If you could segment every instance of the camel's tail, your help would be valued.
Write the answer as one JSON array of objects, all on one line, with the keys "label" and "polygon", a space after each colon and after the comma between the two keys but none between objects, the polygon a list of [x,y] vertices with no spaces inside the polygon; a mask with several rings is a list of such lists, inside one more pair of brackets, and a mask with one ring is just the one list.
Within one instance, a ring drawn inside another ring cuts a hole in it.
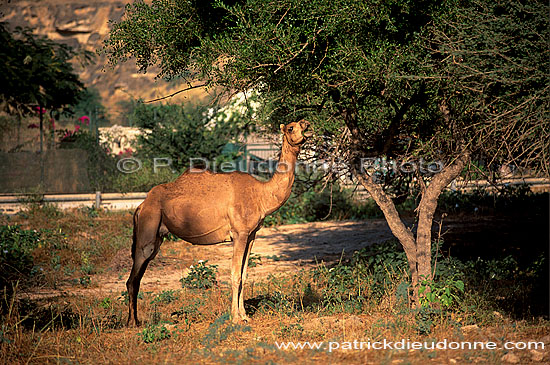
[{"label": "camel's tail", "polygon": [[137,230],[138,218],[138,214],[141,209],[141,204],[135,211],[133,217],[133,231],[131,255],[133,261],[135,259],[135,255],[137,242]]}]

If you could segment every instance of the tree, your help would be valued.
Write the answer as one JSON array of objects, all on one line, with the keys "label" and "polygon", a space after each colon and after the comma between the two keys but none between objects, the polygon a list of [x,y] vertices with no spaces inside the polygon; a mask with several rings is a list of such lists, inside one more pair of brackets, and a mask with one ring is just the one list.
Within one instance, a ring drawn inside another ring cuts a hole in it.
[{"label": "tree", "polygon": [[[527,5],[511,0],[502,5],[492,4],[489,0],[449,1],[377,0],[362,2],[345,0],[221,1],[204,3],[196,1],[158,0],[148,5],[139,0],[127,6],[125,17],[114,26],[104,49],[114,63],[134,55],[142,71],[154,64],[160,65],[160,77],[186,77],[190,82],[197,78],[228,91],[256,89],[262,97],[272,125],[303,117],[312,122],[326,152],[319,157],[345,162],[353,175],[367,190],[382,210],[392,231],[402,244],[407,256],[414,290],[413,301],[418,304],[418,284],[422,278],[431,279],[431,230],[438,197],[446,186],[460,175],[473,159],[487,161],[487,169],[510,161],[548,173],[538,158],[548,158],[548,118],[544,115],[548,107],[548,88],[543,76],[549,31],[544,22],[549,6],[538,0]],[[416,231],[402,221],[394,205],[396,181],[418,189],[420,200],[417,208]]]},{"label": "tree", "polygon": [[[46,38],[33,35],[30,29],[15,28],[14,37],[6,28],[5,23],[0,23],[0,57],[3,61],[0,65],[0,102],[4,109],[11,113],[17,112],[21,114],[30,113],[33,106],[38,108],[40,116],[41,144],[41,151],[43,134],[42,115],[44,109],[55,110],[76,103],[84,87],[69,61],[78,54],[72,48],[67,45],[54,42]],[[86,52],[83,54],[85,62],[90,60],[90,53]]]},{"label": "tree", "polygon": [[[253,126],[247,124],[242,115],[226,115],[222,111],[211,109],[211,116],[206,108],[199,106],[195,106],[171,104],[162,104],[152,105],[137,101],[128,116],[132,125],[144,129],[144,133],[138,137],[138,153],[151,159],[167,157],[171,158],[171,168],[179,171],[189,166],[192,158],[200,157],[211,162],[220,156],[224,147],[231,142],[238,142],[240,137],[245,138],[251,131]],[[225,156],[228,160],[232,156]]]}]

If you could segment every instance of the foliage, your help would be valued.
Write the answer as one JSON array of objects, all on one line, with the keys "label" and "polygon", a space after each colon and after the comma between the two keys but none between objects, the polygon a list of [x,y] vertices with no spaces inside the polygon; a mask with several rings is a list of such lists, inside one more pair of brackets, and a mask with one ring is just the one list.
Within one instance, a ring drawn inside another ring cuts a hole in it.
[{"label": "foliage", "polygon": [[278,210],[265,218],[264,225],[269,226],[284,224],[291,224],[324,220],[332,220],[361,219],[378,218],[382,217],[382,212],[371,199],[360,200],[355,198],[352,190],[342,187],[337,182],[330,186],[320,179],[323,177],[310,176],[300,173],[299,170],[289,198],[285,204]]},{"label": "foliage", "polygon": [[0,225],[0,265],[1,269],[0,282],[0,289],[4,291],[4,287],[11,291],[11,282],[15,280],[19,280],[31,275],[34,267],[33,252],[40,244],[40,232],[33,230],[26,230],[17,225]]},{"label": "foliage", "polygon": [[425,307],[430,306],[438,306],[442,308],[448,308],[457,303],[460,299],[459,295],[464,292],[464,281],[452,278],[448,278],[443,282],[438,282],[428,279],[423,279],[420,283],[419,293],[420,295],[420,304]]},{"label": "foliage", "polygon": [[119,174],[123,174],[116,169],[116,159],[108,153],[106,147],[99,144],[96,137],[90,132],[81,128],[79,128],[74,131],[60,130],[57,131],[60,137],[59,148],[63,149],[67,148],[72,149],[76,148],[84,150],[87,154],[87,158],[88,162],[87,171],[91,187],[97,191],[110,191],[113,184],[113,179]]},{"label": "foliage", "polygon": [[[272,111],[270,119],[276,124],[305,116],[314,123],[318,132],[329,136],[344,125],[349,128],[355,141],[348,146],[366,155],[421,156],[440,159],[457,153],[468,143],[471,149],[498,153],[489,163],[508,160],[521,155],[523,159],[512,159],[519,164],[541,154],[546,145],[548,93],[546,85],[547,3],[537,1],[526,4],[513,0],[500,3],[478,0],[364,2],[290,0],[274,2],[249,0],[242,2],[173,2],[154,1],[151,5],[138,1],[127,7],[124,19],[114,25],[104,49],[113,63],[135,56],[142,71],[155,64],[160,65],[160,76],[195,78],[230,89],[246,90],[255,87]],[[507,153],[500,146],[506,139]]]},{"label": "foliage", "polygon": [[255,267],[262,264],[262,259],[261,255],[256,254],[252,253],[249,257],[248,263],[248,267]]},{"label": "foliage", "polygon": [[[105,188],[105,191],[122,192],[146,192],[158,185],[175,180],[179,175],[179,173],[175,172],[174,173],[170,167],[157,167],[155,170],[154,162],[147,158],[145,159],[141,159],[141,167],[138,172],[130,173],[124,173],[118,170],[115,171],[108,184]],[[121,158],[126,158],[130,156],[121,156]]]},{"label": "foliage", "polygon": [[71,116],[86,116],[92,118],[92,122],[98,126],[107,126],[109,123],[109,118],[105,107],[102,102],[101,96],[97,90],[93,88],[87,88],[82,92],[80,93],[75,103],[70,106],[69,111]]},{"label": "foliage", "polygon": [[[3,60],[0,71],[0,99],[10,108],[24,112],[30,112],[32,104],[48,109],[57,109],[68,105],[75,104],[84,87],[74,70],[70,61],[78,54],[72,48],[65,44],[57,43],[46,38],[34,35],[30,29],[16,28],[13,35],[8,31],[5,23],[0,23],[0,56]],[[91,58],[89,51],[82,54],[84,62],[88,62]]]},{"label": "foliage", "polygon": [[[547,175],[550,146],[548,108],[550,100],[547,79],[547,55],[549,32],[547,25],[548,4],[540,0],[525,3],[518,0],[495,2],[488,0],[413,1],[407,0],[361,2],[345,0],[289,0],[279,1],[248,0],[231,2],[137,1],[127,7],[124,19],[114,24],[104,49],[112,63],[134,56],[143,72],[153,65],[161,66],[159,76],[181,77],[190,83],[195,79],[203,80],[207,86],[220,88],[227,92],[253,90],[258,93],[266,117],[263,121],[275,128],[280,123],[307,118],[319,136],[315,157],[347,166],[331,176],[352,173],[366,188],[383,210],[392,230],[407,249],[410,261],[419,267],[411,273],[416,284],[419,280],[418,275],[431,275],[430,249],[433,214],[429,214],[445,186],[455,179],[472,159],[482,160],[489,171],[508,162]],[[419,192],[417,233],[411,238],[390,197],[400,198],[413,191],[411,184]],[[441,169],[410,172],[384,167],[385,171],[362,171],[363,158],[417,165],[422,161],[432,161]],[[384,189],[380,190],[372,178],[384,176]],[[416,291],[413,302],[418,304]]]},{"label": "foliage", "polygon": [[330,313],[338,312],[349,313],[360,313],[366,305],[369,292],[368,286],[369,278],[365,277],[365,272],[362,267],[339,264],[329,269],[322,266],[314,273],[314,278],[322,287],[320,294],[322,299],[321,303],[325,310]]},{"label": "foliage", "polygon": [[144,343],[153,343],[161,341],[167,339],[171,337],[171,333],[165,326],[161,324],[155,325],[149,325],[141,331],[138,335]]},{"label": "foliage", "polygon": [[158,294],[151,302],[151,304],[161,303],[164,304],[169,304],[176,300],[178,296],[177,292],[173,290],[165,290]]},{"label": "foliage", "polygon": [[197,322],[205,317],[204,312],[203,314],[202,309],[205,305],[204,299],[199,296],[193,296],[190,300],[186,301],[182,308],[178,310],[171,315],[176,316],[177,320],[182,320],[184,324],[188,327],[193,323]]},{"label": "foliage", "polygon": [[[367,4],[344,1],[296,1],[268,2],[251,0],[232,4],[217,2],[196,3],[194,7],[179,1],[173,6],[160,1],[148,5],[138,1],[127,7],[124,21],[115,24],[105,48],[114,63],[135,55],[142,70],[156,63],[160,64],[162,76],[189,76],[194,74],[187,71],[192,69],[209,82],[239,90],[257,87],[264,99],[276,103],[271,119],[279,123],[308,114],[320,131],[336,132],[337,123],[321,123],[329,116],[342,118],[343,114],[339,110],[354,107],[349,103],[354,99],[363,101],[355,109],[364,119],[369,132],[376,133],[375,125],[382,126],[389,124],[388,117],[400,111],[393,103],[415,94],[410,80],[389,79],[400,68],[410,69],[414,35],[430,20],[432,11],[437,8],[436,2],[397,1],[391,4],[377,3]],[[172,54],[177,48],[179,52],[177,57]],[[194,57],[185,57],[188,51]],[[194,19],[191,23],[183,19]],[[147,33],[139,30],[149,29]]]},{"label": "foliage", "polygon": [[169,104],[151,105],[138,102],[134,105],[130,118],[131,124],[148,130],[138,138],[137,146],[140,155],[150,159],[167,157],[171,159],[171,168],[181,172],[184,167],[188,167],[192,158],[200,158],[212,163],[219,159],[225,145],[229,142],[238,141],[240,137],[245,136],[251,131],[251,126],[247,125],[242,117],[235,116],[231,118],[219,118],[214,120],[207,115],[207,109],[198,106],[194,107],[189,107],[182,105]]},{"label": "foliage", "polygon": [[[524,166],[548,175],[549,141],[549,126],[548,109],[550,102],[548,83],[548,60],[547,53],[550,31],[547,25],[549,4],[543,1],[533,1],[527,2],[512,0],[501,2],[474,0],[465,3],[443,16],[428,28],[433,37],[430,43],[423,46],[433,52],[434,64],[434,73],[445,77],[443,85],[445,100],[451,113],[458,123],[462,122],[466,129],[461,133],[469,135],[473,150],[478,149],[485,164],[489,166],[507,163],[517,166]],[[460,112],[464,117],[457,117]]]},{"label": "foliage", "polygon": [[208,289],[215,285],[217,281],[216,282],[217,265],[207,265],[208,260],[199,260],[196,264],[191,266],[190,271],[186,277],[181,279],[182,287],[186,288],[195,289]]},{"label": "foliage", "polygon": [[407,267],[407,257],[396,240],[390,240],[382,243],[370,245],[354,253],[352,260],[352,264],[368,272],[373,279],[371,284],[373,293],[378,297],[384,294],[386,289],[395,281],[403,278],[406,273]]},{"label": "foliage", "polygon": [[448,191],[443,193],[440,200],[439,207],[440,211],[448,213],[467,213],[509,215],[520,214],[527,210],[537,215],[542,214],[547,211],[548,193],[532,193],[528,184],[522,185],[516,185],[504,186],[495,191],[487,189],[476,189],[468,192],[458,191]]},{"label": "foliage", "polygon": [[207,349],[211,349],[219,344],[225,340],[230,336],[236,332],[250,332],[251,328],[247,326],[243,326],[239,324],[231,324],[233,323],[226,324],[230,318],[230,314],[226,313],[219,317],[208,327],[207,332],[203,338],[202,338],[201,342]]}]

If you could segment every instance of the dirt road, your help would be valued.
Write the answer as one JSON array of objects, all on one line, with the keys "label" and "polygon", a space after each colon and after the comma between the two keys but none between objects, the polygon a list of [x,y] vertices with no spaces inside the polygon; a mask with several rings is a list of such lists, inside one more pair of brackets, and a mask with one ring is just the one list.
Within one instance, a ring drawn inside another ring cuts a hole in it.
[{"label": "dirt road", "polygon": [[[289,225],[260,229],[252,251],[252,260],[256,265],[248,269],[248,281],[258,281],[270,274],[285,273],[296,271],[302,268],[311,268],[318,262],[333,263],[338,261],[342,255],[349,257],[353,252],[371,244],[382,242],[393,236],[384,220],[373,220],[366,222],[342,221],[319,222]],[[232,243],[207,246],[194,246],[182,241],[175,242],[167,241],[163,245],[158,255],[150,264],[142,281],[141,290],[154,292],[181,288],[180,279],[188,274],[189,266],[199,260],[208,260],[208,264],[218,265],[218,277],[221,282],[229,282]],[[85,291],[99,291],[103,294],[112,293],[119,293],[126,290],[125,284],[131,265],[130,251],[129,247],[118,253],[105,273],[96,275],[92,279],[92,287]]]}]

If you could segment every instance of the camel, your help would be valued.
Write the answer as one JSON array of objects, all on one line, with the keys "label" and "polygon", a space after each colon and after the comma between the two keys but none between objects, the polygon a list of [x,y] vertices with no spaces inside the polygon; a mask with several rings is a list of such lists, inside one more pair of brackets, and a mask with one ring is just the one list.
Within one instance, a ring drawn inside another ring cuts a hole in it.
[{"label": "camel", "polygon": [[232,293],[231,314],[233,323],[249,320],[244,308],[243,290],[246,276],[249,257],[256,235],[266,216],[278,210],[289,198],[295,177],[294,170],[301,145],[312,135],[308,130],[310,123],[304,120],[279,126],[283,135],[282,149],[276,170],[271,179],[263,182],[244,172],[216,173],[205,170],[189,169],[174,181],[154,187],[135,211],[133,220],[134,224],[132,252],[133,266],[126,284],[129,298],[129,315],[127,325],[140,325],[137,313],[137,298],[141,281],[148,264],[158,253],[164,236],[170,232],[176,236],[194,245],[209,245],[233,241],[233,253],[231,267],[231,279]]}]

